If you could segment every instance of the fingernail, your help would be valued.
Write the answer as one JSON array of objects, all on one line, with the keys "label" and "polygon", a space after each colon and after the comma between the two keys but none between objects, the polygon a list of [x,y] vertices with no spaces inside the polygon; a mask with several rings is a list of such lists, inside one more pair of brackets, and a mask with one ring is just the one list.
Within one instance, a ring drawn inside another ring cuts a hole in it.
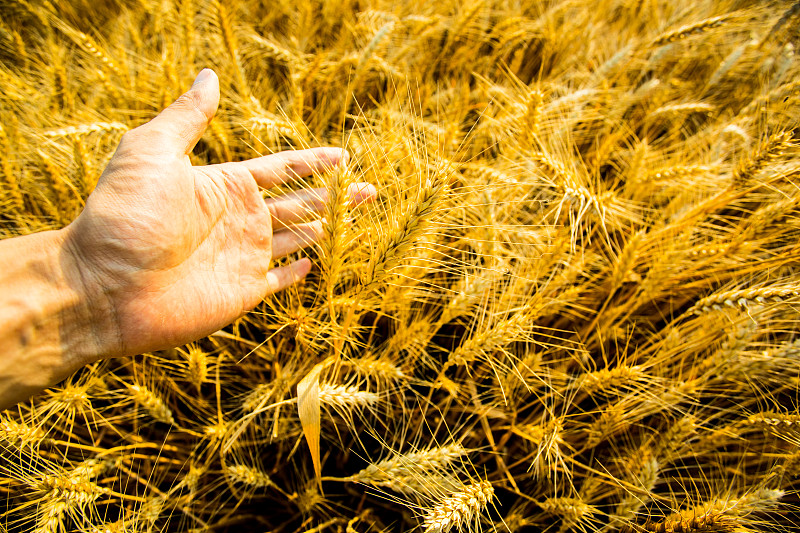
[{"label": "fingernail", "polygon": [[203,83],[205,81],[210,78],[213,72],[210,68],[204,68],[197,76],[193,82],[192,87],[194,87],[199,84]]}]

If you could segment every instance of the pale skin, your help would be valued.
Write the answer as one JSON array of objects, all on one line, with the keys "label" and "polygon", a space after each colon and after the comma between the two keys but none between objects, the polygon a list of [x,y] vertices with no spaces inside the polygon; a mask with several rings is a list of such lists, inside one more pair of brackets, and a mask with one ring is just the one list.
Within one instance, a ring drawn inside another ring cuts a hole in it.
[{"label": "pale skin", "polygon": [[[65,228],[0,241],[0,408],[6,408],[67,377],[82,366],[103,358],[127,356],[185,344],[218,330],[258,305],[262,300],[302,279],[312,266],[306,258],[272,269],[272,261],[311,245],[322,236],[322,223],[317,219],[326,199],[324,189],[308,189],[265,200],[261,190],[318,172],[330,171],[346,162],[347,153],[334,147],[284,152],[244,161],[193,167],[188,156],[213,117],[219,103],[219,81],[208,68],[199,75],[191,89],[150,122],[126,133],[80,215]],[[350,189],[352,203],[370,201],[377,193],[372,186],[359,182]]]}]

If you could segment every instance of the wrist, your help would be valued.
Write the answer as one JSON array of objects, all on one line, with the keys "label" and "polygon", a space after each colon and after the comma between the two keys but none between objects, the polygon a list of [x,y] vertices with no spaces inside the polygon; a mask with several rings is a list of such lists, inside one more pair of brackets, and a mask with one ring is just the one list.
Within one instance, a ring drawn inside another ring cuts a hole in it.
[{"label": "wrist", "polygon": [[98,315],[103,310],[96,307],[81,278],[81,265],[70,251],[64,229],[39,233],[0,241],[0,285],[3,289],[0,299],[0,399],[0,407],[7,406],[63,379],[82,366],[101,357],[110,348],[97,324],[104,322]]},{"label": "wrist", "polygon": [[64,308],[64,319],[67,326],[67,344],[79,367],[99,359],[121,355],[120,331],[111,296],[114,288],[107,282],[103,283],[98,280],[94,267],[86,259],[86,255],[72,236],[74,229],[72,225],[59,230],[59,266],[61,281],[66,301],[72,303]]}]

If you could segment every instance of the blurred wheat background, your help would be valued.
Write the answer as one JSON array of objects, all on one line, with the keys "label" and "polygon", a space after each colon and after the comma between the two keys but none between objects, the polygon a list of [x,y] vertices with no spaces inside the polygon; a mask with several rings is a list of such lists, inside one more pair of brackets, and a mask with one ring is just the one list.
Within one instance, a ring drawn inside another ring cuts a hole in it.
[{"label": "blurred wheat background", "polygon": [[[58,386],[0,415],[0,531],[66,532],[203,531],[338,532],[709,532],[794,531],[798,524],[797,476],[800,472],[800,277],[800,152],[798,148],[800,3],[781,1],[572,0],[392,2],[377,0],[69,0],[0,0],[0,237],[62,227],[77,215],[124,132],[148,120],[185,90],[202,67],[213,67],[221,78],[221,109],[192,156],[196,165],[243,159],[285,149],[322,145],[345,146],[353,156],[349,167],[293,185],[328,188],[325,240],[307,252],[316,265],[309,277],[220,332],[183,348],[94,364]],[[368,207],[349,208],[342,192],[357,179],[376,184],[381,198]]]}]

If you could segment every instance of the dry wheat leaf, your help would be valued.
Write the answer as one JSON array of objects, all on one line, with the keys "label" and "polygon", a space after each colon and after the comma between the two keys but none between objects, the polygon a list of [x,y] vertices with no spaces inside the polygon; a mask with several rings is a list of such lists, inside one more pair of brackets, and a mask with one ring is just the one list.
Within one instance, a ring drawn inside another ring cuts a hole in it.
[{"label": "dry wheat leaf", "polygon": [[315,473],[318,479],[321,477],[320,446],[320,403],[319,394],[320,390],[319,379],[322,370],[333,362],[335,358],[331,356],[314,367],[297,385],[297,391],[298,411],[304,435],[309,447],[313,462]]}]

